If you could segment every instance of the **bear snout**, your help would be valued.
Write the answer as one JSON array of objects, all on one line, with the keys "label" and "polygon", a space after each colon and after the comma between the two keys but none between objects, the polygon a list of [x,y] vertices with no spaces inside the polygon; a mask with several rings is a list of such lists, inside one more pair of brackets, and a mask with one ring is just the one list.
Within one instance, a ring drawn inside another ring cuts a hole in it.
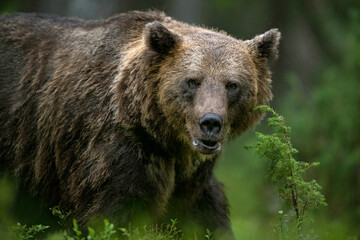
[{"label": "bear snout", "polygon": [[199,123],[200,129],[210,138],[211,138],[219,133],[222,127],[222,120],[220,115],[213,113],[206,113],[200,118]]},{"label": "bear snout", "polygon": [[219,114],[211,113],[206,113],[198,120],[198,125],[201,131],[197,133],[193,139],[192,144],[195,149],[202,154],[211,155],[215,154],[220,152],[221,148],[221,144],[223,137],[221,133],[223,128],[223,122],[222,118]]}]

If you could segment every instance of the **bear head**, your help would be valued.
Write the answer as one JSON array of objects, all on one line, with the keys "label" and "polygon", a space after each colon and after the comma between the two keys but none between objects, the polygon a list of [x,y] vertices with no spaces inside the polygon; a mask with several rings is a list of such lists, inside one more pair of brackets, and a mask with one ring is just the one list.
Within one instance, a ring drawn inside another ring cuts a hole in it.
[{"label": "bear head", "polygon": [[277,29],[273,29],[250,40],[245,41],[233,38],[225,33],[184,24],[172,20],[167,22],[153,22],[146,24],[142,31],[142,38],[128,48],[132,50],[127,64],[133,67],[127,71],[141,76],[142,83],[133,82],[131,86],[138,95],[130,97],[138,100],[128,104],[138,105],[131,111],[133,121],[141,121],[141,125],[158,141],[164,145],[177,144],[201,155],[206,158],[219,154],[221,147],[227,140],[238,136],[255,123],[262,117],[262,113],[253,110],[255,106],[268,103],[272,99],[271,86],[271,73],[268,65],[277,58],[280,33]]}]

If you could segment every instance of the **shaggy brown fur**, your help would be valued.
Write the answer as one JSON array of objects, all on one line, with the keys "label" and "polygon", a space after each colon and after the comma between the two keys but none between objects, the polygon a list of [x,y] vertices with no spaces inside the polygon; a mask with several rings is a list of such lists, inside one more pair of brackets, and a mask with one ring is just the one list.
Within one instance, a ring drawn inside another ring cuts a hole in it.
[{"label": "shaggy brown fur", "polygon": [[32,192],[47,199],[50,205],[60,204],[67,209],[72,209],[73,215],[84,227],[93,216],[110,218],[118,224],[123,225],[130,221],[136,221],[139,216],[146,216],[157,223],[172,217],[179,219],[180,224],[193,223],[231,237],[231,232],[226,201],[221,185],[214,177],[213,168],[222,146],[228,139],[238,136],[261,118],[261,114],[251,111],[255,105],[268,103],[271,99],[269,61],[276,59],[280,33],[275,29],[247,41],[235,39],[222,32],[198,27],[176,21],[158,12],[131,12],[100,21],[86,21],[42,15],[24,14],[2,15],[0,22],[0,167],[11,171],[22,179]]}]

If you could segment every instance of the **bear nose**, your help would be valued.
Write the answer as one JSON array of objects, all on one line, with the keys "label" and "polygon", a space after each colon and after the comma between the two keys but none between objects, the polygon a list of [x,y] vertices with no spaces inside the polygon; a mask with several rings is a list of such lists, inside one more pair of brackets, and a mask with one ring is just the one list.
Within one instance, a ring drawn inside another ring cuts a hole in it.
[{"label": "bear nose", "polygon": [[217,114],[211,113],[207,113],[199,120],[199,124],[202,131],[208,135],[208,137],[211,137],[219,133],[222,127],[222,122],[221,117]]}]

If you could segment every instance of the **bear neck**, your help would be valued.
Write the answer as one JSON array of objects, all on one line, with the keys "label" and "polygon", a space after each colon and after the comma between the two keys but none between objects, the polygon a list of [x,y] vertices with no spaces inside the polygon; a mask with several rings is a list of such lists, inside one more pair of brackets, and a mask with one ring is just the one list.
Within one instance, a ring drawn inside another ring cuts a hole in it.
[{"label": "bear neck", "polygon": [[165,164],[174,169],[177,181],[182,181],[191,178],[193,174],[197,171],[200,166],[206,164],[206,162],[215,162],[218,156],[206,157],[202,156],[193,150],[192,151],[191,147],[175,139],[167,139],[166,144],[159,141],[148,132],[143,126],[138,126],[133,129],[135,136],[137,136],[137,140],[141,146],[141,156],[143,157],[143,161],[146,163],[153,161],[154,159]]}]

